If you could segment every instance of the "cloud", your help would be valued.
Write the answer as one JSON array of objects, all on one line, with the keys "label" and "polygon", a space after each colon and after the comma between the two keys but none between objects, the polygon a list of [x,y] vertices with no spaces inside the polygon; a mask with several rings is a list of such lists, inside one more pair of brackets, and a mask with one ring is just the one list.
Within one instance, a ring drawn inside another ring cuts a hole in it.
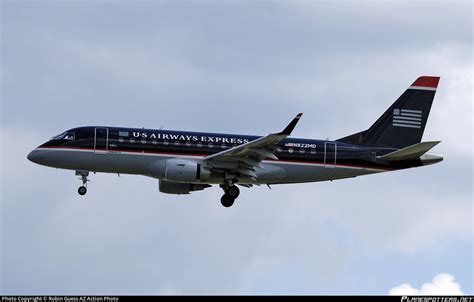
[{"label": "cloud", "polygon": [[410,284],[406,283],[395,287],[389,290],[389,295],[426,295],[430,296],[435,295],[464,295],[460,287],[459,283],[455,282],[455,278],[453,275],[446,273],[439,273],[433,277],[432,282],[423,284],[420,289],[413,288]]}]

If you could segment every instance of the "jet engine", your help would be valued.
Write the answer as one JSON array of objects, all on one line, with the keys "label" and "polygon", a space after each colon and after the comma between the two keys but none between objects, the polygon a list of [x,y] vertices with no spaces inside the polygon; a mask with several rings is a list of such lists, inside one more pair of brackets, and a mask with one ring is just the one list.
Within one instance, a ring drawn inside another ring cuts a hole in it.
[{"label": "jet engine", "polygon": [[199,180],[208,178],[210,175],[210,171],[206,168],[203,167],[198,163],[194,161],[174,158],[176,159],[170,159],[166,161],[165,176],[166,180],[172,181],[183,182],[194,182]]},{"label": "jet engine", "polygon": [[205,184],[199,184],[183,183],[163,180],[159,180],[159,188],[160,192],[164,193],[173,194],[188,194],[192,191],[196,191],[203,190],[208,187],[211,187],[211,185]]}]

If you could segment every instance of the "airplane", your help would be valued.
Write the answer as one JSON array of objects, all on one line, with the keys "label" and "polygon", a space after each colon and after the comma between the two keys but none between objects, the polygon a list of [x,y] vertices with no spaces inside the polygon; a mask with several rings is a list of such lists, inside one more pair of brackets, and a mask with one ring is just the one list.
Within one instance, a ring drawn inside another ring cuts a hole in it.
[{"label": "airplane", "polygon": [[79,195],[86,195],[89,172],[98,172],[142,175],[158,179],[160,192],[171,194],[187,194],[217,185],[224,191],[221,202],[224,207],[231,207],[240,193],[239,186],[249,188],[256,185],[269,185],[303,183],[342,179],[383,172],[394,171],[433,164],[443,160],[443,156],[427,152],[441,141],[421,142],[422,137],[440,78],[433,76],[421,76],[366,130],[333,141],[297,138],[288,138],[302,116],[300,112],[282,131],[262,136],[211,133],[100,126],[89,126],[74,128],[53,137],[30,152],[27,157],[30,161],[45,166],[73,170],[83,183],[78,190]]}]

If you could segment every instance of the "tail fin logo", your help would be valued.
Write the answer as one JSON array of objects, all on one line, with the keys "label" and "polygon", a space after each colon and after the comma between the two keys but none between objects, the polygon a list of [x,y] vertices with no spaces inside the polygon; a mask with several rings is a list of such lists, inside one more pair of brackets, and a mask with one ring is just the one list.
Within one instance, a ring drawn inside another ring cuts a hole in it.
[{"label": "tail fin logo", "polygon": [[395,127],[414,128],[421,128],[422,115],[422,111],[417,110],[399,109],[394,109],[393,112],[393,121],[392,125]]}]

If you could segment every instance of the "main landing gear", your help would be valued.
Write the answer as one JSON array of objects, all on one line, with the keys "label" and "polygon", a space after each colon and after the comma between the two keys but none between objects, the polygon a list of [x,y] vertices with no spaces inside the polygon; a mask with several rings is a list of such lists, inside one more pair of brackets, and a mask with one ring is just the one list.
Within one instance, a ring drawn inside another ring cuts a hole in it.
[{"label": "main landing gear", "polygon": [[78,188],[78,194],[81,195],[81,196],[86,194],[87,192],[87,182],[89,181],[87,178],[88,174],[89,176],[89,171],[83,170],[77,170],[76,172],[76,176],[81,176],[81,178],[83,185]]},{"label": "main landing gear", "polygon": [[231,207],[234,203],[235,199],[240,195],[240,189],[235,185],[231,183],[225,185],[221,185],[221,187],[224,191],[225,194],[221,197],[221,204],[225,207]]}]

